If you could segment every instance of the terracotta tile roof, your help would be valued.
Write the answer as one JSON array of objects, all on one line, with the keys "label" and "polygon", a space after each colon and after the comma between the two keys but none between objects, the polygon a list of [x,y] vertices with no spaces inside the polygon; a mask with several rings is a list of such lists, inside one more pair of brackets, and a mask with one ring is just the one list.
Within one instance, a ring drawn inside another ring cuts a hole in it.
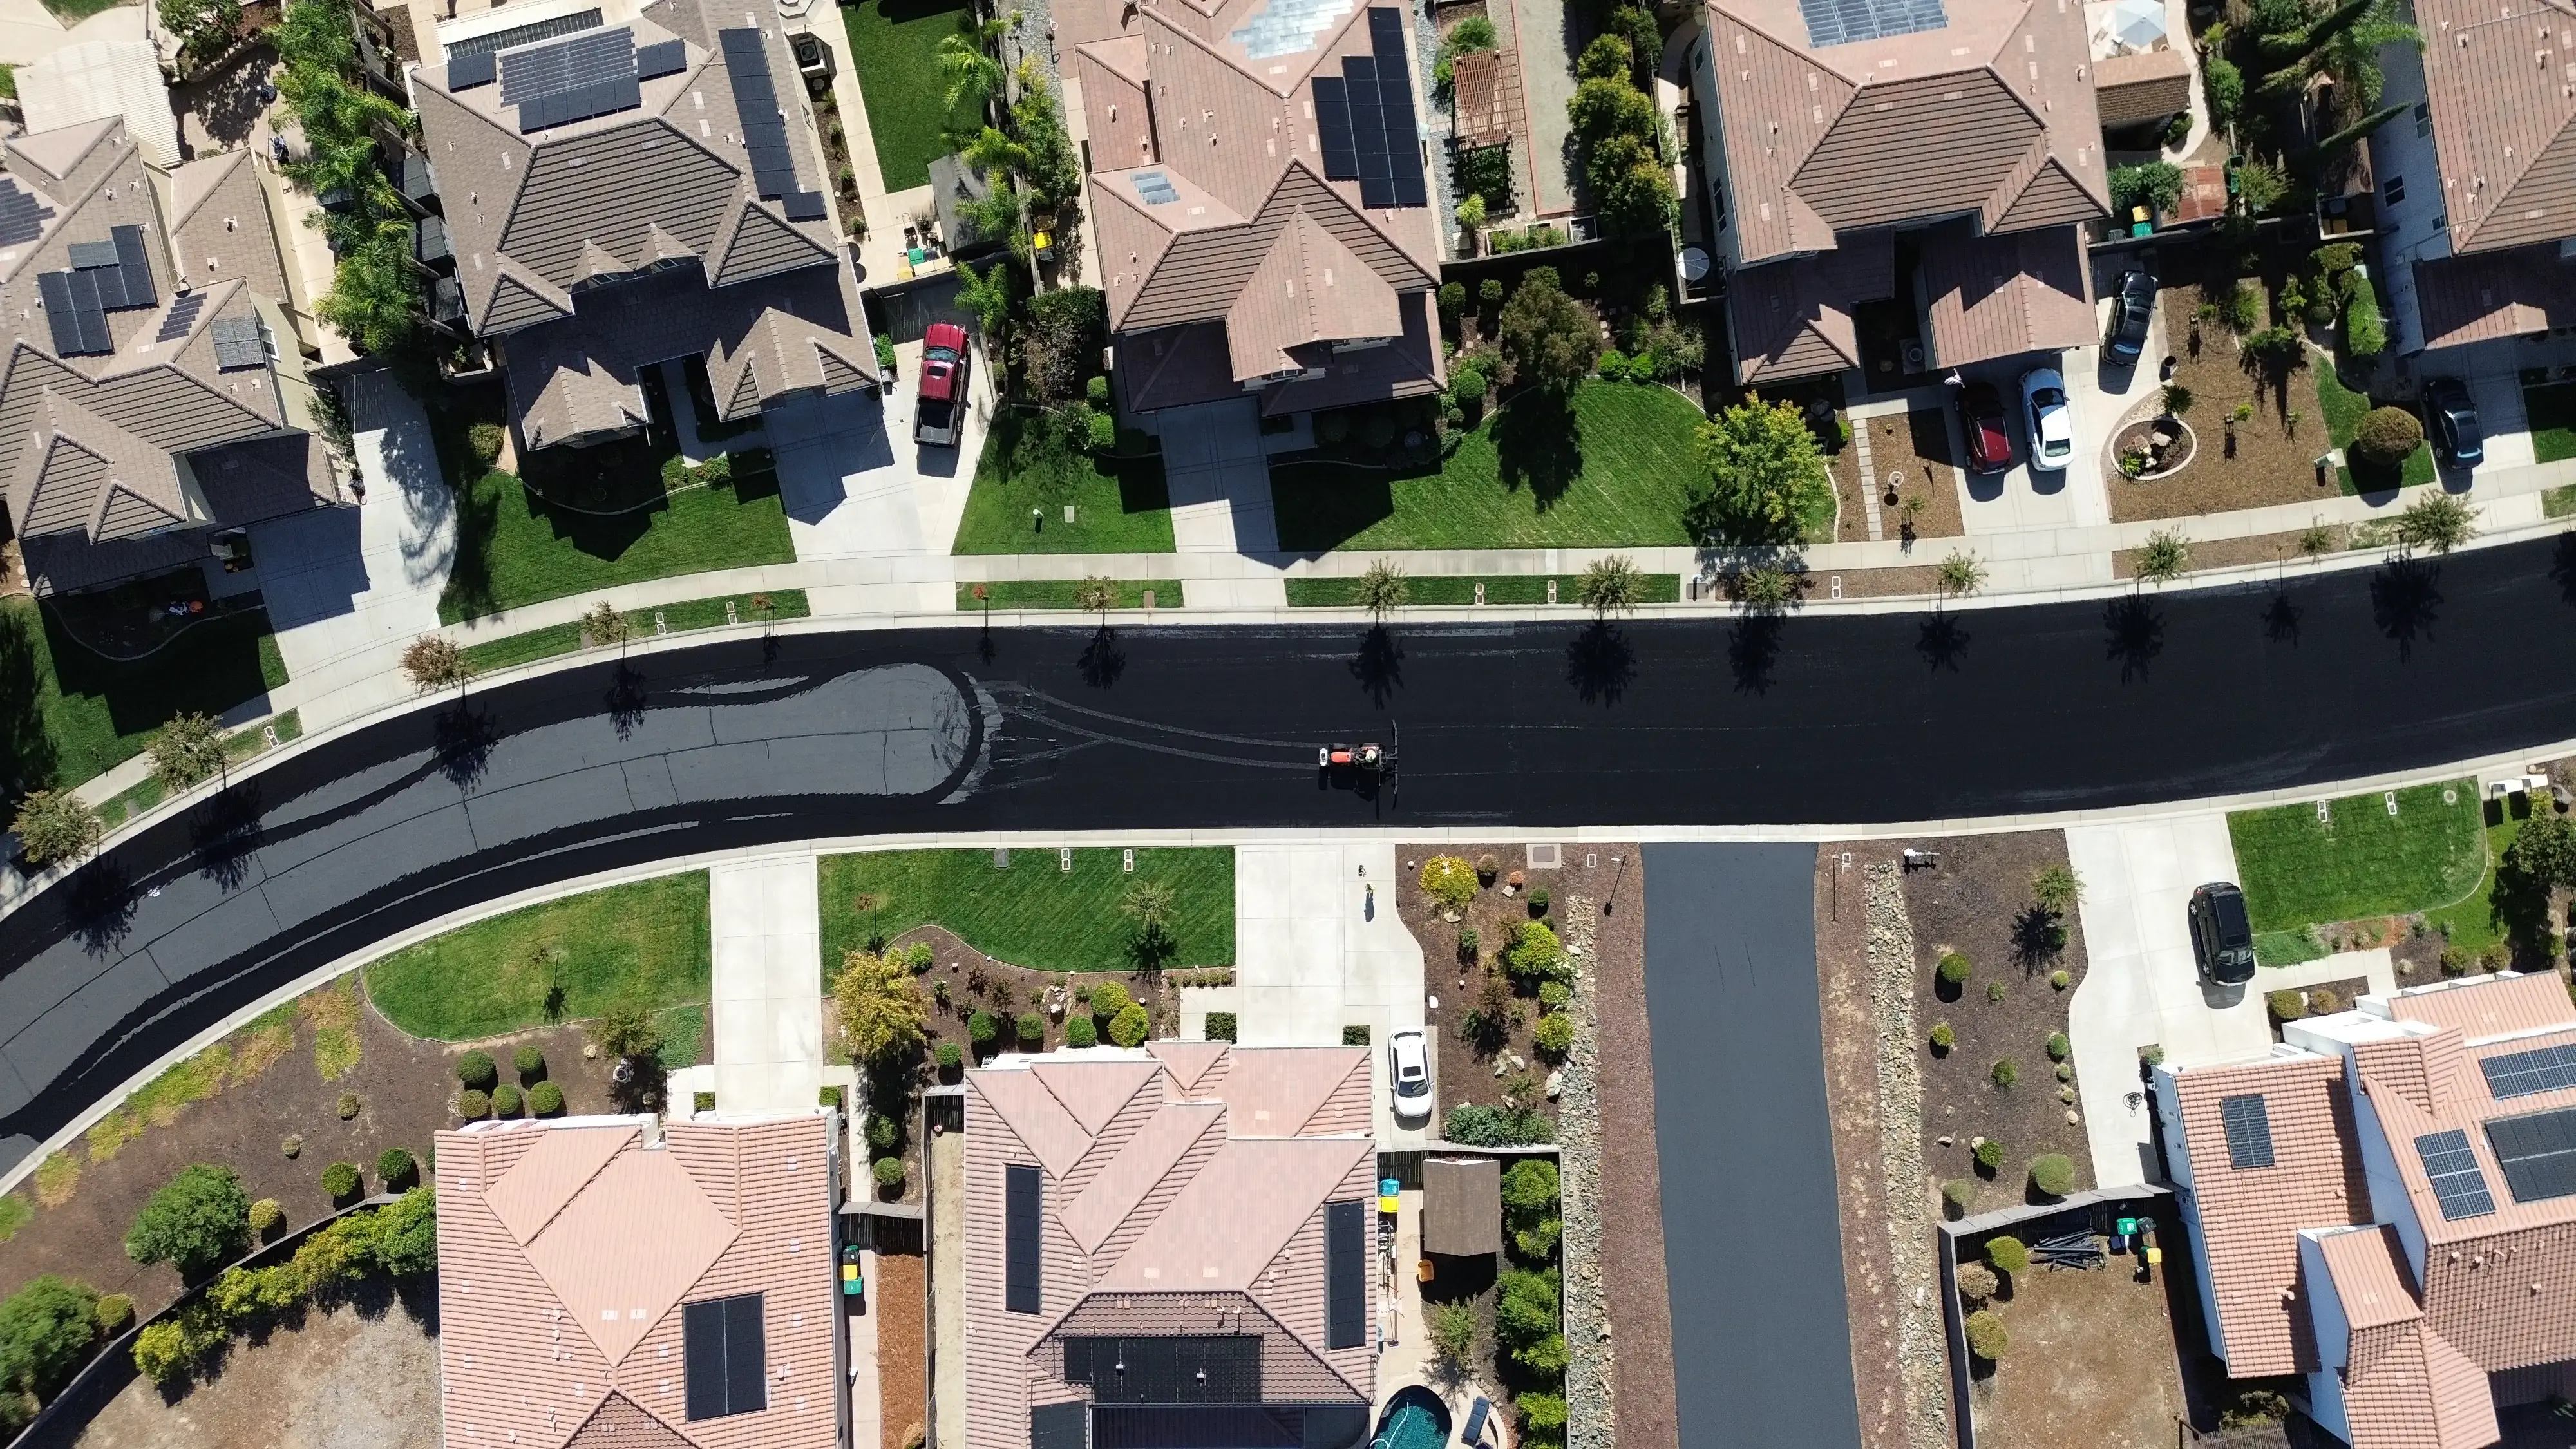
[{"label": "terracotta tile roof", "polygon": [[2434,1331],[2417,1302],[2401,1242],[2394,1227],[2382,1227],[2324,1236],[2319,1244],[2348,1333],[2341,1350],[2343,1389],[2352,1449],[2484,1449],[2500,1436],[2487,1373]]},{"label": "terracotta tile roof", "polygon": [[2108,193],[2082,7],[2017,0],[1951,0],[1945,26],[1917,33],[1818,47],[1793,0],[1711,0],[1707,27],[1740,265],[1835,245],[1835,233],[1975,209],[1988,231],[2071,222],[2108,212]]},{"label": "terracotta tile roof", "polygon": [[2387,1000],[2394,1019],[2428,1022],[2438,1027],[2458,1027],[2470,1042],[2502,1035],[2576,1026],[2576,1003],[2571,1001],[2566,983],[2552,971],[2465,978],[2439,985],[2397,993]]},{"label": "terracotta tile roof", "polygon": [[1228,309],[1225,320],[1234,378],[1244,381],[1300,366],[1290,350],[1336,339],[1391,337],[1403,329],[1395,290],[1301,206],[1291,215]]},{"label": "terracotta tile roof", "polygon": [[2382,1226],[2320,1236],[2320,1247],[2348,1329],[2357,1331],[2421,1319],[2422,1312],[2394,1229]]},{"label": "terracotta tile roof", "polygon": [[[2299,1230],[2347,1225],[2366,1214],[2368,1200],[2341,1058],[2305,1054],[2181,1072],[2175,1078],[2192,1180],[2190,1186],[2230,1375],[2242,1377],[2312,1371],[2318,1364],[2312,1326],[2300,1295]],[[2263,1097],[2273,1151],[2272,1167],[2238,1169],[2231,1165],[2220,1102],[2247,1093]]]},{"label": "terracotta tile roof", "polygon": [[1262,1273],[1321,1204],[1340,1188],[1357,1163],[1375,1164],[1375,1142],[1365,1138],[1234,1138],[1229,1139],[1098,1281],[1100,1289],[1254,1290]]},{"label": "terracotta tile roof", "polygon": [[[1368,1117],[1369,1052],[1364,1048],[1235,1049],[1232,1068],[1213,1090],[1230,1108],[1233,1134],[1239,1137],[1284,1136],[1320,1131],[1367,1132],[1371,1127]],[[1347,1113],[1356,1083],[1360,1121],[1320,1125],[1316,1119],[1331,1109]]]},{"label": "terracotta tile roof", "polygon": [[1224,1105],[1211,1102],[1163,1103],[1062,1213],[1065,1228],[1086,1252],[1096,1251],[1191,1149],[1213,1134],[1221,1140],[1226,1120]]},{"label": "terracotta tile roof", "polygon": [[1164,1065],[1168,1073],[1167,1092],[1176,1098],[1185,1096],[1201,1085],[1201,1079],[1228,1061],[1231,1054],[1228,1044],[1221,1042],[1156,1041],[1148,1044],[1145,1050]]},{"label": "terracotta tile roof", "polygon": [[2576,234],[2576,88],[2562,71],[2568,57],[2576,54],[2576,16],[2553,4],[2517,11],[2474,0],[2415,0],[2415,24],[2424,37],[2423,66],[2452,249],[2461,252],[2497,250]]},{"label": "terracotta tile roof", "polygon": [[1040,1060],[1032,1065],[1030,1073],[1058,1099],[1086,1133],[1097,1135],[1129,1100],[1158,1076],[1158,1065],[1150,1060],[1085,1062]]},{"label": "terracotta tile roof", "polygon": [[535,1237],[607,1163],[635,1142],[639,1130],[602,1127],[585,1131],[552,1132],[541,1135],[520,1159],[483,1191],[489,1206],[522,1246]]},{"label": "terracotta tile roof", "polygon": [[[2561,1224],[2576,1226],[2576,1195],[2521,1203],[2512,1197],[2485,1130],[2489,1121],[2576,1106],[2576,1087],[2498,1100],[2490,1094],[2482,1072],[2463,1050],[2458,1028],[2444,1029],[2391,1042],[2365,1043],[2356,1049],[2362,1089],[2378,1113],[2398,1169],[2431,1244],[2463,1243],[2525,1228]],[[2452,1130],[2463,1131],[2496,1207],[2492,1214],[2445,1219],[2414,1141],[2420,1136]],[[2576,1309],[2576,1276],[2555,1289]],[[2516,1043],[2481,1051],[2482,1056],[2511,1052]]]},{"label": "terracotta tile roof", "polygon": [[2417,260],[2414,264],[2419,322],[2426,348],[2439,348],[2542,332],[2576,323],[2576,276],[2558,259],[2555,241],[2513,249]]},{"label": "terracotta tile roof", "polygon": [[1953,367],[2034,351],[2078,347],[2099,340],[2083,239],[2075,226],[1971,236],[1964,222],[1933,229],[1921,238],[1921,271],[1930,299],[1927,310],[1933,359],[1938,366]]}]

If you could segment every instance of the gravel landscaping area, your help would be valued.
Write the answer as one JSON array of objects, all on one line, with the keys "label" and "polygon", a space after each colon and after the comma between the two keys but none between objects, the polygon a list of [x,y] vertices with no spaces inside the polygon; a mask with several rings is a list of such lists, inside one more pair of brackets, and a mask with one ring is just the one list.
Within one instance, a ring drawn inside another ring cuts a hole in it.
[{"label": "gravel landscaping area", "polygon": [[81,1449],[436,1449],[442,1442],[435,1280],[405,1298],[381,1283],[368,1284],[354,1301],[323,1311],[307,1311],[299,1322],[263,1336],[236,1338],[212,1372],[172,1394],[139,1377],[105,1406],[74,1442]]},{"label": "gravel landscaping area", "polygon": [[[2052,1061],[2051,1037],[2066,1030],[2068,1004],[2085,971],[2085,948],[2076,911],[2054,923],[2066,933],[2063,948],[2053,947],[2047,917],[2036,908],[2032,882],[2042,867],[2067,865],[2062,831],[2038,831],[1913,842],[1938,856],[1938,866],[1906,872],[1902,887],[1914,937],[1914,1009],[1924,1085],[1921,1131],[1929,1179],[1966,1184],[1965,1215],[2037,1200],[2028,1181],[2033,1158],[2052,1153],[2069,1158],[2076,1190],[2091,1186],[2090,1151],[2077,1107],[2071,1064]],[[1967,960],[1968,978],[1954,985],[1940,980],[1940,962],[1952,953]],[[2001,1143],[2000,1161],[1981,1165],[1974,1146],[1981,1137]],[[1931,1045],[1934,1032],[1946,1024],[1955,1039],[1946,1050]],[[1873,845],[1876,861],[1893,860],[1899,841]],[[1998,1063],[2010,1063],[2010,1085],[1999,1085]]]},{"label": "gravel landscaping area", "polygon": [[[1870,475],[1867,484],[1875,494],[1881,518],[1880,539],[1900,539],[1909,516],[1905,509],[1922,500],[1909,520],[1915,538],[1954,538],[1964,533],[1947,415],[1935,408],[1865,419],[1854,425],[1856,434],[1866,428]],[[1859,468],[1860,445],[1858,438],[1833,458],[1839,506],[1836,541],[1868,541],[1867,504]],[[1893,502],[1889,498],[1891,476],[1896,480]]]},{"label": "gravel landscaping area", "polygon": [[[2330,445],[2313,378],[2304,370],[2292,374],[2276,391],[2240,349],[2236,338],[2218,321],[2191,322],[2207,295],[2201,286],[2167,285],[2162,304],[2170,326],[2181,334],[2173,383],[2189,389],[2193,401],[2184,416],[2202,442],[2194,461],[2176,475],[2147,483],[2122,476],[2107,458],[2102,461],[2114,522],[2177,517],[2333,497],[2339,491],[2331,478],[2324,489],[2317,485],[2313,459]],[[2241,403],[2251,414],[2235,424],[2233,448],[2227,444],[2227,420]],[[2140,416],[2154,412],[2157,402],[2141,404]]]}]

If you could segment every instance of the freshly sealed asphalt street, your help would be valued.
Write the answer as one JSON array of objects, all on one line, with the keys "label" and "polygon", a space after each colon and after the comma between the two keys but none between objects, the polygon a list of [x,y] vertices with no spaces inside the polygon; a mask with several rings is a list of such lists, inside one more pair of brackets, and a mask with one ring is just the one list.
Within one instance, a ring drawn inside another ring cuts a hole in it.
[{"label": "freshly sealed asphalt street", "polygon": [[[400,929],[500,893],[695,850],[887,831],[1397,825],[1488,827],[1504,835],[1571,826],[1906,820],[2115,805],[2344,779],[2576,737],[2576,535],[2252,590],[1934,614],[1496,625],[1403,622],[1379,634],[1353,627],[956,629],[781,636],[588,665],[486,690],[313,746],[123,843],[0,922],[0,1163],[13,1163],[100,1095],[233,1007]],[[1401,742],[1392,788],[1318,777],[1319,743]]]}]

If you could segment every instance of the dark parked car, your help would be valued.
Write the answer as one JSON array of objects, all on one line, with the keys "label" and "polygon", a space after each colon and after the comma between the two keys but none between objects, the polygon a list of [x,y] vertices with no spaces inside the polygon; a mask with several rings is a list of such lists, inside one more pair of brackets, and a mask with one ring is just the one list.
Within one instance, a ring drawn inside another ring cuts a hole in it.
[{"label": "dark parked car", "polygon": [[2196,888],[2189,901],[2188,920],[2199,974],[2204,980],[2223,985],[2239,985],[2251,980],[2257,969],[2250,919],[2241,890],[2234,882],[2215,882]]},{"label": "dark parked car", "polygon": [[2157,277],[2145,271],[2129,271],[2122,276],[2115,296],[2107,345],[2112,360],[2123,365],[2134,363],[2141,357],[2159,287]]},{"label": "dark parked car", "polygon": [[2434,378],[2424,386],[2425,413],[2437,448],[2454,467],[2473,467],[2483,462],[2483,439],[2476,408],[2463,382],[2453,378]]},{"label": "dark parked car", "polygon": [[2000,393],[1991,382],[1977,381],[1962,388],[1957,399],[1961,429],[1967,451],[1969,472],[1986,475],[2003,472],[2010,465],[2011,449],[2006,411]]}]

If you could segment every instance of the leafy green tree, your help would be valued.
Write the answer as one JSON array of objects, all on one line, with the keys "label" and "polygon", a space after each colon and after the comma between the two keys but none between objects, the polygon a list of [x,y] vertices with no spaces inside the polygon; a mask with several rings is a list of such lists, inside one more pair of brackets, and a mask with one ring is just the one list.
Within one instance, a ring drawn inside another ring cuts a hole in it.
[{"label": "leafy green tree", "polygon": [[378,357],[399,351],[416,336],[422,304],[421,278],[411,262],[413,235],[410,221],[396,218],[376,222],[359,240],[341,250],[331,287],[315,305],[316,316],[342,333],[357,349]]},{"label": "leafy green tree", "polygon": [[2392,0],[2348,0],[2300,32],[2266,37],[2258,44],[2268,54],[2296,53],[2298,61],[2266,79],[2263,88],[2276,94],[2294,90],[2316,75],[2328,76],[2357,111],[2376,107],[2385,87],[2380,57],[2383,48],[2394,45],[2422,46],[2420,31],[2398,19]]},{"label": "leafy green tree", "polygon": [[1603,226],[1614,235],[1633,236],[1668,231],[1678,222],[1678,201],[1669,170],[1650,138],[1624,134],[1603,139],[1589,150],[1584,167],[1587,186]]},{"label": "leafy green tree", "polygon": [[654,1055],[660,1051],[665,1039],[649,1007],[633,1000],[621,1000],[608,1005],[590,1025],[589,1034],[601,1051],[615,1058],[630,1059]]},{"label": "leafy green tree", "polygon": [[999,173],[1006,179],[1009,174],[1026,172],[1031,160],[1030,151],[996,127],[987,124],[959,154],[980,175],[990,178]]},{"label": "leafy green tree", "polygon": [[1500,1190],[1506,1225],[1512,1233],[1514,1248],[1522,1258],[1540,1262],[1554,1255],[1561,1234],[1559,1173],[1556,1163],[1532,1157],[1519,1162],[1502,1174]]},{"label": "leafy green tree", "polygon": [[1551,1268],[1542,1271],[1508,1270],[1500,1275],[1496,1320],[1496,1336],[1516,1354],[1560,1333],[1561,1288],[1558,1272]]},{"label": "leafy green tree", "polygon": [[220,57],[238,35],[243,12],[236,0],[159,0],[158,13],[163,28],[180,41],[182,54],[191,61],[200,63]]},{"label": "leafy green tree", "polygon": [[11,828],[28,863],[42,867],[94,852],[104,835],[104,825],[99,816],[76,794],[68,791],[34,790],[21,798]]},{"label": "leafy green tree", "polygon": [[1654,137],[1660,120],[1652,99],[1622,76],[1596,77],[1583,79],[1568,102],[1569,121],[1580,145],[1590,146],[1617,135]]},{"label": "leafy green tree", "polygon": [[1697,446],[1710,475],[1709,490],[1693,494],[1685,520],[1695,538],[1740,544],[1795,543],[1803,534],[1806,520],[1829,506],[1832,492],[1830,467],[1812,432],[1792,404],[1753,400],[1738,404],[1700,425]]},{"label": "leafy green tree", "polygon": [[2179,203],[2184,185],[2181,170],[2171,163],[2156,161],[2115,168],[2109,173],[2108,182],[2115,213],[2124,217],[2132,206],[2144,204],[2161,213],[2170,213]]},{"label": "leafy green tree", "polygon": [[1040,197],[1050,204],[1061,204],[1079,193],[1082,185],[1081,169],[1064,126],[1054,94],[1039,75],[1036,85],[1027,85],[1012,109],[1013,133],[1028,155],[1021,170]]},{"label": "leafy green tree", "polygon": [[1498,327],[1501,349],[1513,364],[1515,382],[1555,392],[1569,390],[1591,372],[1599,355],[1599,330],[1590,313],[1563,291],[1554,269],[1540,266],[1527,273],[1501,312]]},{"label": "leafy green tree", "polygon": [[1623,37],[1605,32],[1589,42],[1578,57],[1575,69],[1581,79],[1626,79],[1634,68],[1634,56],[1628,41]]},{"label": "leafy green tree", "polygon": [[929,1007],[907,965],[865,951],[853,950],[845,955],[843,968],[833,979],[832,989],[838,1023],[856,1061],[882,1065],[897,1059],[921,1044]]},{"label": "leafy green tree", "polygon": [[0,1305],[0,1389],[12,1389],[47,1398],[83,1363],[98,1334],[97,1294],[86,1286],[50,1273],[33,1278]]},{"label": "leafy green tree", "polygon": [[137,1264],[171,1263],[191,1281],[241,1253],[249,1242],[249,1199],[232,1169],[201,1163],[188,1166],[149,1200],[126,1237],[125,1250]]}]

